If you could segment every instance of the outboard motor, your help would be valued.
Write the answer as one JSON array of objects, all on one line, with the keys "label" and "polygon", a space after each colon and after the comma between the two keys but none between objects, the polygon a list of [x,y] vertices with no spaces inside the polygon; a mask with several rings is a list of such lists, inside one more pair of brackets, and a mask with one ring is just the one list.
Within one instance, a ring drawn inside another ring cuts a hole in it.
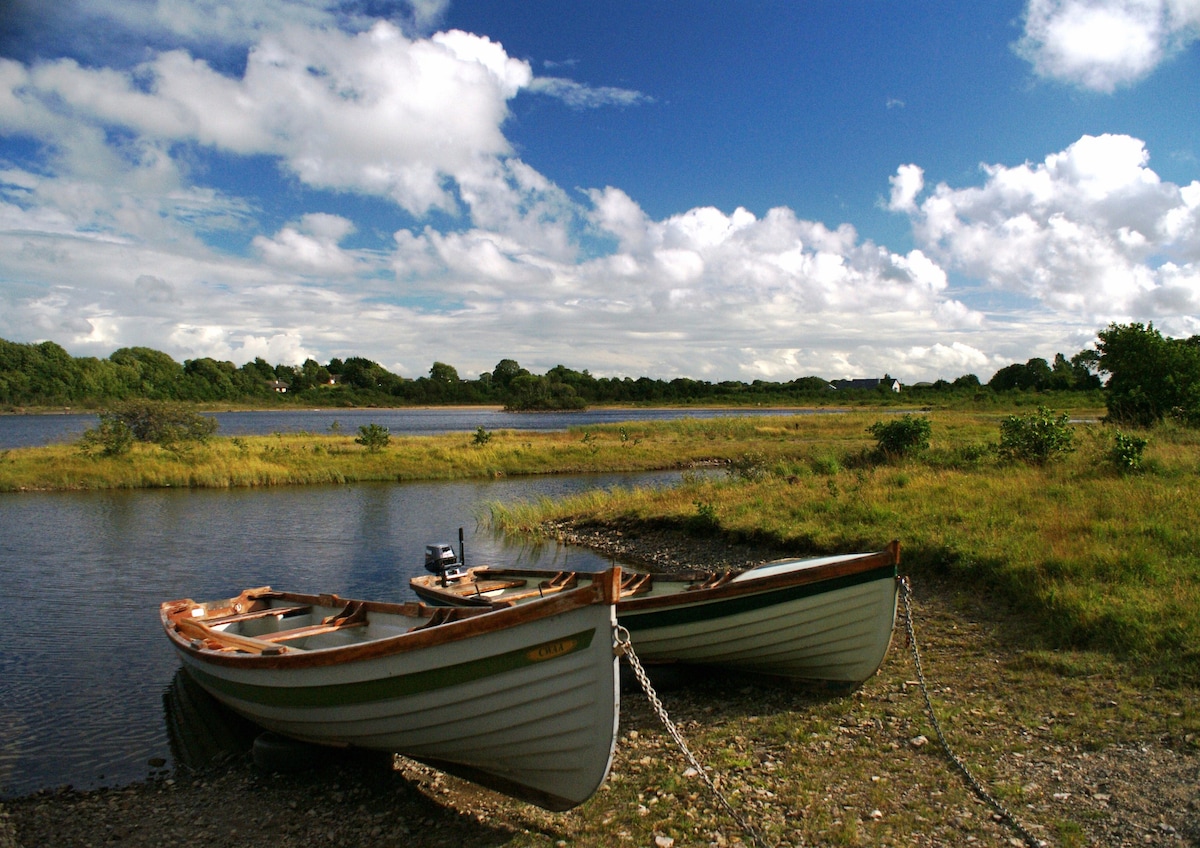
[{"label": "outboard motor", "polygon": [[[425,566],[426,570],[439,577],[444,586],[448,581],[457,579],[466,575],[465,558],[461,559],[456,555],[453,547],[447,543],[427,544],[425,551]],[[462,544],[462,533],[460,529],[460,547]]]}]

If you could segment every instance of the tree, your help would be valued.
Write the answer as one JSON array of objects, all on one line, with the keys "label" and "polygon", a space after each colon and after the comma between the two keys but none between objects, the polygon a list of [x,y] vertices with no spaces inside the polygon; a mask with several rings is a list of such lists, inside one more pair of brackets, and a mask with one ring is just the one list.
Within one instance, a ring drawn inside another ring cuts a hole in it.
[{"label": "tree", "polygon": [[505,358],[501,360],[495,367],[492,373],[492,381],[498,386],[503,389],[507,388],[511,383],[513,379],[523,373],[529,373],[519,365],[517,361]]},{"label": "tree", "polygon": [[1151,324],[1147,326],[1137,323],[1118,325],[1114,323],[1098,334],[1098,368],[1109,375],[1106,394],[1107,417],[1115,422],[1144,427],[1152,425],[1169,416],[1190,425],[1200,425],[1200,336],[1184,340],[1163,337]]},{"label": "tree", "polygon": [[390,443],[390,433],[388,428],[373,423],[368,425],[359,426],[359,435],[354,441],[363,446],[368,453],[378,453]]},{"label": "tree", "polygon": [[232,362],[221,362],[208,357],[185,361],[181,395],[187,399],[200,401],[211,400],[233,400],[240,394],[232,381],[236,369]]},{"label": "tree", "polygon": [[453,366],[440,362],[434,362],[430,370],[430,379],[434,382],[444,386],[450,387],[456,385],[460,380],[457,370]]},{"label": "tree", "polygon": [[994,391],[1027,390],[1039,390],[1049,387],[1052,373],[1051,367],[1044,358],[1034,358],[1029,360],[1024,364],[1015,363],[997,371],[988,384]]},{"label": "tree", "polygon": [[183,375],[183,367],[167,354],[145,347],[130,347],[118,349],[108,359],[122,368],[133,394],[140,397],[164,400],[177,398]]}]

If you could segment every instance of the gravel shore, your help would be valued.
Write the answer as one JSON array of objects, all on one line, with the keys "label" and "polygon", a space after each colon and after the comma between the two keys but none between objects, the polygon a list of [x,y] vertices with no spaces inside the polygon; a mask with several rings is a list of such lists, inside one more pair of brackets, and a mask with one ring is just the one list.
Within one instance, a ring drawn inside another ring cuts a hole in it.
[{"label": "gravel shore", "polygon": [[[0,848],[203,844],[207,846],[398,846],[670,846],[744,844],[750,839],[703,790],[640,692],[624,692],[620,736],[611,778],[593,799],[569,813],[549,814],[407,761],[358,754],[329,759],[316,769],[286,774],[261,772],[247,755],[197,771],[99,791],[49,791],[10,800],[0,810]],[[932,584],[913,588],[918,638],[947,734],[988,786],[1000,793],[1018,821],[1047,846],[1200,846],[1200,746],[1186,728],[1195,726],[1196,693],[1137,686],[1076,671],[1060,674],[1040,654],[1019,648],[1021,623],[948,586]],[[663,688],[663,701],[702,761],[769,845],[1021,845],[1021,835],[978,798],[942,753],[927,722],[912,657],[901,631],[879,673],[854,693],[821,693],[721,675]],[[562,539],[658,570],[741,567],[788,554],[641,528],[563,526],[548,528]]]}]

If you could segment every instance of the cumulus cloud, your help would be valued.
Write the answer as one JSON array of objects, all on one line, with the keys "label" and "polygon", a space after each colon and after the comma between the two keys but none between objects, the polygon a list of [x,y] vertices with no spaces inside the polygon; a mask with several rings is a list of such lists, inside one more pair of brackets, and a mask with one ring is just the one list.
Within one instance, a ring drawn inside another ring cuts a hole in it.
[{"label": "cumulus cloud", "polygon": [[[892,207],[910,213],[920,246],[948,267],[987,282],[996,289],[1034,299],[1046,307],[1101,322],[1134,318],[1185,331],[1194,326],[1200,307],[1197,258],[1200,252],[1200,182],[1181,187],[1161,180],[1148,166],[1149,156],[1142,141],[1125,135],[1082,136],[1077,142],[1035,164],[981,166],[986,180],[981,186],[957,188],[941,183],[919,203],[904,190]],[[912,172],[903,168],[893,179],[893,186],[903,185]]]},{"label": "cumulus cloud", "polygon": [[[640,94],[533,77],[530,65],[488,38],[454,30],[421,38],[388,19],[358,28],[271,23],[271,3],[208,25],[254,35],[236,72],[183,48],[154,53],[134,68],[57,59],[26,64],[0,59],[0,133],[34,140],[41,152],[0,169],[0,264],[9,283],[0,288],[0,338],[54,338],[78,353],[106,355],[119,346],[146,344],[178,357],[285,362],[363,354],[402,374],[423,374],[453,338],[452,362],[467,376],[510,356],[539,372],[561,362],[599,374],[782,379],[809,374],[840,378],[894,373],[909,381],[993,370],[1067,338],[1080,349],[1108,316],[1153,319],[1167,330],[1196,320],[1200,249],[1200,183],[1177,187],[1156,176],[1143,143],[1127,136],[1089,136],[1035,164],[984,166],[981,186],[928,186],[921,164],[902,164],[891,179],[887,208],[911,218],[917,246],[899,252],[861,237],[852,225],[805,220],[784,206],[765,213],[701,206],[656,219],[629,192],[610,186],[569,193],[514,153],[503,131],[512,98],[533,90],[580,108],[648,102]],[[234,163],[260,156],[279,164],[300,207],[273,219],[252,200],[197,185],[197,164],[214,151]],[[965,279],[982,281],[991,293],[1041,304],[1048,320],[1015,322]],[[410,214],[357,218],[357,196]],[[393,241],[370,251],[353,246],[390,232]],[[143,10],[167,10],[169,0],[145,0]],[[330,10],[314,1],[302,7],[317,17]],[[202,23],[175,22],[200,37]],[[433,21],[441,5],[420,6]]]},{"label": "cumulus cloud", "polygon": [[1154,70],[1164,60],[1200,38],[1200,3],[1195,0],[1029,0],[1025,13],[1024,35],[1015,46],[1018,54],[1030,62],[1039,75],[1107,93],[1140,80]]},{"label": "cumulus cloud", "polygon": [[131,71],[84,67],[69,59],[39,64],[28,71],[9,61],[0,70],[0,104],[7,104],[3,126],[10,131],[51,139],[115,126],[137,134],[142,144],[189,141],[237,154],[262,154],[279,157],[284,166],[310,186],[383,195],[418,216],[434,208],[454,212],[457,203],[447,183],[471,179],[510,149],[500,127],[508,115],[506,102],[532,78],[527,63],[506,57],[501,47],[486,38],[459,32],[441,33],[431,39],[411,40],[392,24],[380,21],[365,33],[351,34],[294,27],[266,36],[251,50],[241,78],[226,76],[180,49],[163,53]]},{"label": "cumulus cloud", "polygon": [[617,249],[591,259],[564,261],[501,233],[478,230],[460,234],[398,232],[399,273],[414,286],[436,280],[437,293],[456,292],[455,324],[465,345],[492,336],[501,325],[509,337],[538,339],[540,348],[568,348],[592,371],[719,378],[733,373],[750,379],[850,369],[850,376],[895,368],[942,364],[925,350],[880,348],[880,340],[912,335],[919,338],[978,326],[980,315],[948,295],[946,273],[919,249],[899,255],[862,238],[847,224],[835,229],[800,219],[788,208],[775,208],[761,218],[742,208],[726,213],[709,206],[655,221],[621,190],[610,188],[589,192],[589,220],[597,235],[612,237]]},{"label": "cumulus cloud", "polygon": [[920,193],[924,186],[924,172],[919,166],[912,164],[899,166],[896,174],[889,179],[891,186],[891,194],[888,208],[894,211],[908,212],[915,209],[915,196]]},{"label": "cumulus cloud", "polygon": [[355,271],[355,258],[338,246],[341,240],[354,231],[354,224],[344,217],[320,213],[305,215],[297,225],[285,227],[273,237],[255,236],[252,244],[267,263],[307,273],[330,276],[349,275]]}]

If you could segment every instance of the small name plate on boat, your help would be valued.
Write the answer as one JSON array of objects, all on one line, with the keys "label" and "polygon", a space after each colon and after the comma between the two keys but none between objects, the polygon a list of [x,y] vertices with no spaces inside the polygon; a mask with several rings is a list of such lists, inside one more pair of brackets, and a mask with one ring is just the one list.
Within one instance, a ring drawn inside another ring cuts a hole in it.
[{"label": "small name plate on boat", "polygon": [[526,656],[530,662],[539,662],[555,658],[572,652],[578,645],[578,639],[572,638],[567,638],[537,646],[527,651]]}]

